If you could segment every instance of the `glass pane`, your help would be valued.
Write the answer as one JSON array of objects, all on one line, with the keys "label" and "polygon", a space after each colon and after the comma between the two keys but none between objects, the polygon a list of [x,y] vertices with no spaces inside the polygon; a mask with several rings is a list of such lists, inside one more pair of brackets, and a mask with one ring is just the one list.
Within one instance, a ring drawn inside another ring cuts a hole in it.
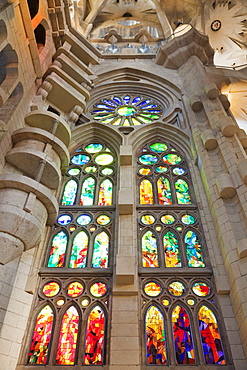
[{"label": "glass pane", "polygon": [[102,232],[95,237],[93,253],[92,262],[92,267],[97,268],[107,268],[108,266],[108,257],[109,241],[109,237],[106,232]]},{"label": "glass pane", "polygon": [[185,287],[184,286],[181,282],[175,281],[171,283],[168,286],[168,291],[174,296],[182,296],[185,291]]},{"label": "glass pane", "polygon": [[97,282],[93,284],[92,285],[90,288],[90,292],[93,296],[98,298],[103,296],[107,293],[107,289],[108,289],[106,284],[102,282]]},{"label": "glass pane", "polygon": [[183,159],[179,156],[175,154],[168,154],[163,157],[163,161],[167,164],[174,165],[179,164],[182,160]]},{"label": "glass pane", "polygon": [[70,283],[67,288],[67,292],[68,296],[72,297],[74,298],[79,296],[83,293],[84,289],[83,285],[79,282],[75,281],[75,282]]},{"label": "glass pane", "polygon": [[161,217],[161,222],[164,224],[172,224],[176,221],[175,220],[174,216],[168,214]]},{"label": "glass pane", "polygon": [[72,268],[85,268],[86,266],[87,255],[88,245],[89,239],[88,241],[88,236],[85,231],[81,231],[74,237],[71,254],[69,267]]},{"label": "glass pane", "polygon": [[198,315],[199,325],[199,329],[201,336],[202,346],[204,355],[204,359],[206,364],[215,364],[224,365],[226,364],[224,352],[217,322],[216,318],[212,310],[205,306],[202,306],[199,311]]},{"label": "glass pane", "polygon": [[170,183],[168,179],[164,177],[160,177],[157,182],[158,198],[159,204],[163,205],[164,204],[172,204],[172,199],[171,192]]},{"label": "glass pane", "polygon": [[62,267],[64,266],[65,254],[67,246],[68,238],[65,232],[61,231],[53,237],[52,244],[50,252],[50,256],[48,262],[48,267]]},{"label": "glass pane", "polygon": [[76,165],[83,165],[89,162],[90,158],[89,156],[81,154],[77,155],[76,155],[72,157],[71,162]]},{"label": "glass pane", "polygon": [[153,281],[151,282],[149,282],[145,284],[144,289],[145,294],[151,297],[155,297],[159,295],[160,295],[161,291],[161,287],[160,284],[157,283]]},{"label": "glass pane", "polygon": [[185,309],[179,305],[172,311],[172,319],[173,331],[175,351],[176,363],[179,364],[195,364],[195,357],[193,340],[190,325],[190,320],[188,315]]},{"label": "glass pane", "polygon": [[98,155],[95,159],[95,162],[100,165],[105,166],[110,164],[113,163],[114,159],[113,155],[109,154],[102,154]]},{"label": "glass pane", "polygon": [[140,164],[141,163],[145,165],[151,165],[155,164],[158,160],[157,156],[150,154],[145,154],[139,157]]},{"label": "glass pane", "polygon": [[108,206],[112,205],[113,187],[112,181],[108,180],[110,179],[106,179],[101,183],[99,191],[99,200],[98,205],[104,206]]},{"label": "glass pane", "polygon": [[161,153],[167,150],[167,145],[163,143],[155,143],[151,145],[150,144],[150,149],[154,152]]},{"label": "glass pane", "polygon": [[151,214],[145,214],[147,215],[143,215],[141,218],[141,222],[146,225],[150,225],[154,223],[155,221],[155,220],[154,216],[150,215]]},{"label": "glass pane", "polygon": [[140,204],[154,204],[153,194],[153,190],[152,183],[148,180],[143,180],[140,184]]},{"label": "glass pane", "polygon": [[209,295],[211,291],[210,286],[208,284],[201,282],[197,282],[193,284],[192,289],[195,294],[200,297],[205,297]]},{"label": "glass pane", "polygon": [[82,187],[81,197],[80,201],[80,205],[88,206],[93,205],[94,201],[95,185],[95,179],[91,177],[88,177],[88,178],[84,180]]},{"label": "glass pane", "polygon": [[188,184],[187,183],[185,180],[180,179],[175,182],[175,186],[178,203],[179,204],[191,204],[191,198]]},{"label": "glass pane", "polygon": [[50,342],[54,316],[51,308],[48,304],[38,314],[35,326],[28,356],[28,364],[34,364],[45,365],[47,362],[47,358]]},{"label": "glass pane", "polygon": [[83,364],[88,365],[103,365],[104,361],[104,344],[105,322],[105,317],[103,309],[99,306],[95,306],[88,316],[87,327],[85,345],[85,352]]},{"label": "glass pane", "polygon": [[204,259],[202,253],[202,247],[201,247],[199,239],[196,233],[191,230],[189,230],[185,235],[184,239],[185,243],[187,260],[188,260],[188,266],[191,267],[205,267]]},{"label": "glass pane", "polygon": [[78,332],[79,320],[79,315],[75,307],[71,306],[65,313],[63,317],[60,332],[56,357],[56,365],[74,365],[76,352],[76,348]]},{"label": "glass pane", "polygon": [[158,261],[157,242],[156,238],[152,232],[148,231],[143,235],[142,240],[142,261],[143,267],[159,267]]},{"label": "glass pane", "polygon": [[146,348],[147,364],[150,365],[156,364],[159,365],[167,365],[166,344],[164,324],[164,320],[163,316],[157,307],[152,306],[147,310],[145,323],[146,339]]},{"label": "glass pane", "polygon": [[76,181],[74,180],[69,180],[65,186],[62,200],[61,204],[64,205],[74,205],[76,197],[77,189],[78,185]]},{"label": "glass pane", "polygon": [[92,143],[88,145],[85,148],[85,150],[89,153],[93,153],[91,154],[99,152],[103,149],[103,146],[100,144],[96,143]]},{"label": "glass pane", "polygon": [[59,216],[57,220],[57,223],[61,225],[65,225],[69,224],[72,220],[72,217],[70,215],[66,214]]},{"label": "glass pane", "polygon": [[178,241],[174,233],[173,233],[169,231],[164,235],[163,241],[164,245],[165,259],[165,266],[168,267],[181,267],[181,259],[180,254]]},{"label": "glass pane", "polygon": [[56,282],[50,282],[46,284],[43,288],[43,290],[42,290],[44,295],[48,297],[53,297],[58,294],[58,293],[60,289],[60,287],[58,283]]}]

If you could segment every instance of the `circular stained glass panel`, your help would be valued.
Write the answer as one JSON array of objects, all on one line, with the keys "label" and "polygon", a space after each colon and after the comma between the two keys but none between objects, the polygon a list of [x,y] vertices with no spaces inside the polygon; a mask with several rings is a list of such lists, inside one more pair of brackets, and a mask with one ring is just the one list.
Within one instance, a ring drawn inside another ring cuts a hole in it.
[{"label": "circular stained glass panel", "polygon": [[100,215],[101,216],[97,217],[97,220],[96,220],[98,224],[103,226],[107,225],[111,222],[111,218],[109,216],[105,215]]},{"label": "circular stained glass panel", "polygon": [[76,155],[72,157],[71,162],[76,165],[83,165],[89,162],[90,158],[89,156],[81,154],[77,155]]},{"label": "circular stained glass panel", "polygon": [[97,282],[93,284],[90,288],[90,293],[95,297],[100,298],[98,297],[103,297],[107,292],[107,285],[105,283],[101,282]]},{"label": "circular stained glass panel", "polygon": [[173,173],[176,175],[181,175],[185,174],[186,171],[182,168],[177,167],[173,169]]},{"label": "circular stained glass panel", "polygon": [[200,297],[205,297],[209,295],[211,290],[208,284],[201,282],[197,282],[193,284],[192,289],[195,294]]},{"label": "circular stained glass panel", "polygon": [[141,97],[142,96],[134,96],[127,95],[123,96],[115,96],[108,99],[104,99],[95,105],[91,113],[94,119],[95,120],[105,124],[109,124],[117,126],[131,126],[140,125],[146,123],[150,123],[155,120],[159,119],[162,115],[162,110],[158,104],[154,100]]},{"label": "circular stained glass panel", "polygon": [[156,172],[160,173],[164,173],[168,171],[168,168],[163,166],[157,166],[155,169]]},{"label": "circular stained glass panel", "polygon": [[188,299],[187,302],[190,306],[193,306],[195,304],[195,300],[193,299]]},{"label": "circular stained glass panel", "polygon": [[182,223],[184,223],[186,225],[191,225],[195,223],[195,219],[192,215],[186,214],[182,216],[181,219]]},{"label": "circular stained glass panel", "polygon": [[57,300],[56,304],[61,307],[61,305],[62,307],[65,302],[64,299],[60,299],[58,300]]},{"label": "circular stained glass panel", "polygon": [[87,225],[91,222],[92,218],[88,215],[86,214],[82,214],[84,215],[80,215],[77,219],[78,220],[76,220],[78,224],[83,226]]},{"label": "circular stained glass panel", "polygon": [[177,165],[177,164],[181,163],[182,159],[179,155],[175,154],[168,154],[163,157],[163,161],[167,164],[173,165]]},{"label": "circular stained glass panel", "polygon": [[162,303],[164,306],[169,306],[170,302],[168,299],[164,299],[163,298]]},{"label": "circular stained glass panel", "polygon": [[95,166],[88,166],[83,170],[87,173],[95,173],[97,171],[97,167]]},{"label": "circular stained glass panel", "polygon": [[174,296],[180,296],[184,293],[185,289],[184,285],[181,282],[175,281],[171,283],[170,283],[168,287],[168,291]]},{"label": "circular stained glass panel", "polygon": [[66,214],[59,216],[57,220],[57,223],[61,225],[67,225],[72,221],[72,217],[70,215]]},{"label": "circular stained glass panel", "polygon": [[155,152],[157,153],[161,153],[167,150],[168,149],[166,144],[162,143],[155,143],[151,145],[150,144],[150,149]]},{"label": "circular stained glass panel", "polygon": [[165,215],[161,217],[161,222],[164,224],[172,224],[176,221],[175,220],[174,216],[167,214],[169,215]]},{"label": "circular stained glass panel", "polygon": [[105,168],[103,169],[102,169],[101,173],[106,176],[112,175],[114,171],[112,168]]},{"label": "circular stained glass panel", "polygon": [[154,282],[150,282],[145,284],[144,289],[145,294],[151,297],[155,297],[159,295],[161,292],[161,287],[158,283]]},{"label": "circular stained glass panel", "polygon": [[67,290],[68,297],[69,296],[74,298],[79,296],[83,293],[84,289],[83,285],[79,282],[72,282],[72,283],[68,285]]},{"label": "circular stained glass panel", "polygon": [[76,168],[72,168],[68,170],[68,174],[71,176],[76,176],[80,173],[80,169]]},{"label": "circular stained glass panel", "polygon": [[139,157],[139,162],[145,165],[151,165],[157,163],[158,159],[155,155],[147,154],[143,155]]},{"label": "circular stained glass panel", "polygon": [[84,307],[87,307],[88,306],[90,302],[89,299],[86,298],[81,301],[81,305]]},{"label": "circular stained glass panel", "polygon": [[139,169],[139,174],[144,175],[149,175],[151,173],[151,169],[147,168],[143,168],[145,167]]},{"label": "circular stained glass panel", "polygon": [[90,144],[85,147],[85,151],[89,152],[87,153],[92,153],[92,154],[100,152],[103,148],[104,147],[100,144],[96,143],[92,143]]},{"label": "circular stained glass panel", "polygon": [[46,284],[43,288],[43,294],[47,297],[53,297],[57,295],[60,289],[60,287],[58,283],[54,282],[50,282]]},{"label": "circular stained glass panel", "polygon": [[155,220],[154,216],[147,214],[148,215],[143,215],[141,218],[141,222],[146,225],[150,225],[154,223],[155,221]]},{"label": "circular stained glass panel", "polygon": [[95,162],[100,165],[102,165],[102,166],[111,164],[114,160],[114,158],[111,154],[105,153],[106,154],[102,154],[98,155],[95,159]]}]

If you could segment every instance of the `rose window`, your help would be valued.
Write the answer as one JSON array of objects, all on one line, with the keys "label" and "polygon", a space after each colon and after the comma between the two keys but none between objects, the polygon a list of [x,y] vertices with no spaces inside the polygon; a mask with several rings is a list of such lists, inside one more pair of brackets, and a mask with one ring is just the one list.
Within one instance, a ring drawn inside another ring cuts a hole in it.
[{"label": "rose window", "polygon": [[132,126],[139,125],[152,122],[159,119],[162,115],[162,109],[157,102],[150,98],[139,96],[134,96],[127,95],[123,96],[115,96],[109,99],[104,99],[94,105],[92,112],[93,119],[102,123],[107,124],[118,126]]}]

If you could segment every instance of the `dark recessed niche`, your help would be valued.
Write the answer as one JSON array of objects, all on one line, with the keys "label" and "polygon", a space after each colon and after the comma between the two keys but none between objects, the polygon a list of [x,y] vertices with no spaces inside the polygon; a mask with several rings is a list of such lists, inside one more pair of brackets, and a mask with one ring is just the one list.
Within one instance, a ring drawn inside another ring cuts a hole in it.
[{"label": "dark recessed niche", "polygon": [[30,14],[32,20],[35,17],[38,12],[39,6],[39,0],[27,0]]}]

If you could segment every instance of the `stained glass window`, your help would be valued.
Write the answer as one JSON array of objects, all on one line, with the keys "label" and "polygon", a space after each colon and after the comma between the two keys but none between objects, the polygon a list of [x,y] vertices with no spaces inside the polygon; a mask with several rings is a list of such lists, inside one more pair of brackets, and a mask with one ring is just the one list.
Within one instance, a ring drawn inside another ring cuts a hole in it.
[{"label": "stained glass window", "polygon": [[104,361],[104,350],[105,340],[104,336],[105,332],[105,315],[103,309],[99,306],[95,306],[91,311],[88,317],[86,335],[85,346],[85,350],[83,364],[88,365],[102,365]]},{"label": "stained glass window", "polygon": [[179,247],[177,238],[175,234],[170,231],[168,231],[164,236],[163,241],[164,245],[165,261],[165,266],[168,267],[181,267],[181,261]]},{"label": "stained glass window", "polygon": [[94,242],[93,252],[92,263],[92,267],[97,268],[104,268],[108,267],[108,257],[109,241],[109,237],[107,233],[103,231],[96,236]]},{"label": "stained glass window", "polygon": [[146,179],[142,181],[140,185],[140,204],[153,204],[154,202],[153,195],[153,191],[152,184],[148,179],[147,181]]},{"label": "stained glass window", "polygon": [[188,261],[188,266],[191,267],[205,267],[204,259],[202,253],[202,249],[198,236],[195,231],[190,230],[185,234],[184,241],[185,241],[186,253]]},{"label": "stained glass window", "polygon": [[53,237],[52,241],[52,245],[50,250],[50,254],[48,262],[48,267],[63,267],[64,265],[66,248],[67,248],[68,238],[67,234],[64,231],[60,231]]},{"label": "stained glass window", "polygon": [[71,180],[67,182],[65,186],[62,201],[62,205],[66,205],[70,206],[74,205],[76,197],[77,192],[78,184],[75,180]]},{"label": "stained glass window", "polygon": [[164,318],[159,309],[155,306],[150,306],[146,313],[145,325],[146,335],[146,363],[149,365],[166,365],[167,363],[166,343],[165,336],[165,331]]},{"label": "stained glass window", "polygon": [[147,231],[142,237],[142,261],[143,267],[158,267],[159,265],[158,260],[157,241],[156,237],[155,236],[151,231]]},{"label": "stained glass window", "polygon": [[28,357],[28,364],[46,365],[47,361],[48,351],[50,344],[51,335],[52,331],[54,315],[52,310],[50,306],[46,305],[38,314],[33,334],[29,352]]},{"label": "stained glass window", "polygon": [[87,234],[83,231],[81,231],[74,237],[71,254],[69,267],[72,268],[84,268],[86,265],[87,254],[88,248],[89,239]]},{"label": "stained glass window", "polygon": [[123,96],[114,96],[108,99],[104,99],[95,104],[91,113],[93,119],[102,123],[117,126],[134,126],[152,122],[159,119],[162,115],[162,109],[158,102],[154,101],[153,99],[140,96],[135,96],[125,95]]},{"label": "stained glass window", "polygon": [[208,306],[203,305],[200,309],[198,315],[199,325],[199,329],[201,336],[201,340],[204,358],[206,364],[215,364],[224,365],[226,364],[224,352],[221,338],[218,326],[217,320],[212,310]]},{"label": "stained glass window", "polygon": [[77,309],[72,305],[65,313],[63,317],[60,332],[57,351],[56,358],[56,365],[74,365],[75,361],[76,350],[77,340],[79,325],[79,315]]}]

